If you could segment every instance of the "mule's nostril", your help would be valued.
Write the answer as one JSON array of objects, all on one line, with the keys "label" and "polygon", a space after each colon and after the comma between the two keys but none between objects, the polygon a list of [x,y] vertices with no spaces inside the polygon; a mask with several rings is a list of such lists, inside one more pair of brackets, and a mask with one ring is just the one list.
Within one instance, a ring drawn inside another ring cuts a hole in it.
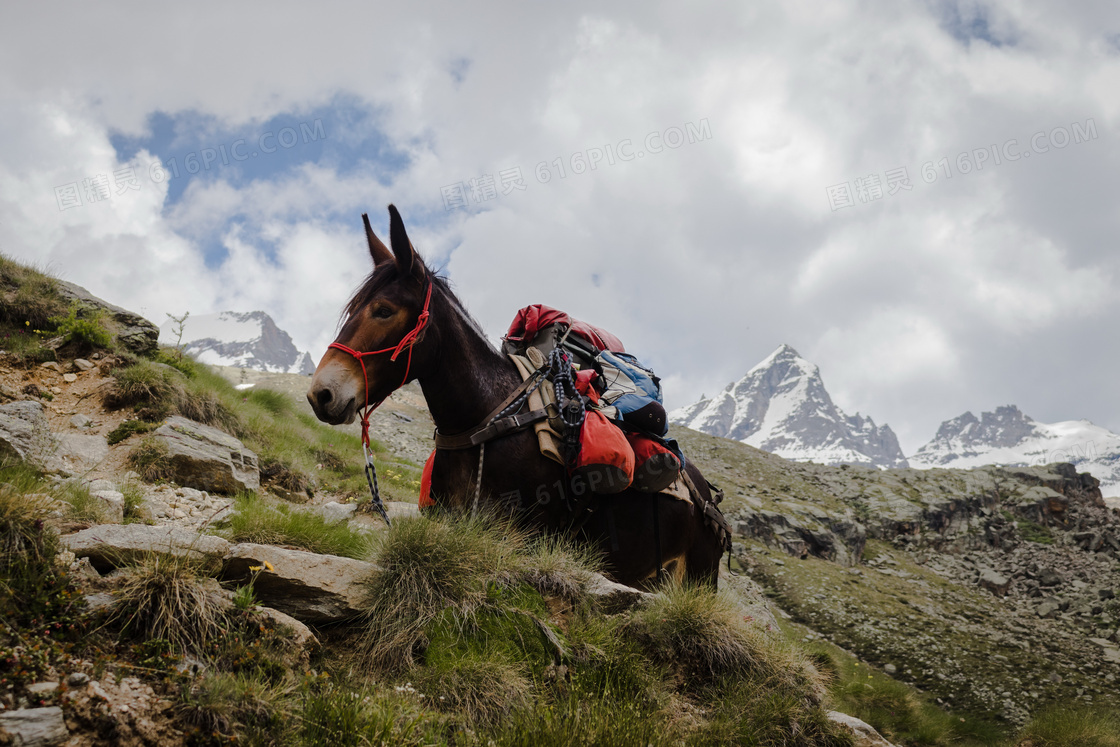
[{"label": "mule's nostril", "polygon": [[321,407],[325,407],[332,399],[332,394],[329,388],[324,387],[315,393],[316,400]]}]

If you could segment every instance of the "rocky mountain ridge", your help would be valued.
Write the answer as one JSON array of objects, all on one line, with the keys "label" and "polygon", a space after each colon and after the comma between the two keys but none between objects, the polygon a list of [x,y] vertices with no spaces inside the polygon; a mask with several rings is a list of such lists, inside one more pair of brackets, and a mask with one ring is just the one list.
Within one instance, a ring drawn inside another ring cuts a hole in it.
[{"label": "rocky mountain ridge", "polygon": [[160,343],[167,345],[176,345],[201,362],[211,365],[237,367],[273,373],[288,373],[308,375],[314,372],[315,364],[309,353],[298,351],[289,334],[279,328],[268,314],[262,311],[243,313],[224,311],[213,314],[188,316],[183,324],[182,339],[178,338],[177,322],[169,320],[160,326]]},{"label": "rocky mountain ridge", "polygon": [[918,450],[909,460],[912,466],[920,468],[943,467],[969,468],[990,464],[1022,466],[1067,462],[1099,479],[1103,496],[1120,498],[1120,436],[1086,420],[1041,423],[1026,415],[1013,405],[1005,405],[991,412],[982,412],[979,418],[969,411],[942,423],[933,439]]},{"label": "rocky mountain ridge", "polygon": [[742,442],[792,460],[811,460],[831,464],[865,464],[881,467],[906,467],[907,463],[894,433],[887,425],[877,426],[871,418],[857,414],[848,416],[834,404],[825,387],[818,368],[800,356],[792,347],[783,344],[738,381],[730,384],[719,396],[670,412],[670,422],[709,434]]}]

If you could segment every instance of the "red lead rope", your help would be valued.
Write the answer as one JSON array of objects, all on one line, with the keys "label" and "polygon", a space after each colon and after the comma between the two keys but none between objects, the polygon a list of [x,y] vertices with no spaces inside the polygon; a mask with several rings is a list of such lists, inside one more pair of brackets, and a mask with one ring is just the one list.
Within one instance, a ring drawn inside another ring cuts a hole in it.
[{"label": "red lead rope", "polygon": [[337,342],[332,343],[327,347],[340,350],[349,354],[357,359],[362,369],[365,388],[365,400],[361,417],[361,438],[366,465],[365,472],[374,505],[388,526],[391,524],[387,511],[380,497],[370,443],[369,432],[369,419],[373,411],[382,404],[384,398],[371,405],[369,401],[369,387],[367,370],[363,358],[367,356],[391,352],[390,360],[395,362],[401,353],[407,349],[408,353],[405,375],[398,389],[408,381],[411,365],[412,349],[418,340],[429,319],[429,308],[432,289],[432,285],[429,280],[423,307],[414,328],[394,347],[365,352],[360,352]]},{"label": "red lead rope", "polygon": [[362,368],[365,388],[365,399],[361,419],[362,431],[361,436],[363,445],[367,450],[370,446],[369,431],[369,419],[373,411],[383,403],[384,398],[371,405],[369,399],[368,377],[363,357],[391,352],[390,361],[395,362],[401,353],[407,349],[408,355],[404,377],[398,389],[407,383],[411,365],[412,350],[429,319],[429,308],[432,289],[432,285],[429,281],[423,307],[414,328],[402,338],[396,346],[368,352],[360,352],[334,341],[327,347],[340,350],[349,354],[357,359]]}]

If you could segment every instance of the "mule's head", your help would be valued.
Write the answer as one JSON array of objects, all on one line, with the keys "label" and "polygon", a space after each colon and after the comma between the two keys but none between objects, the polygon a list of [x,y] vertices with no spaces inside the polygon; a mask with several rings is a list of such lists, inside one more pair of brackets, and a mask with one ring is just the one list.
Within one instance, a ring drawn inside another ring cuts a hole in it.
[{"label": "mule's head", "polygon": [[345,310],[346,319],[334,343],[359,353],[386,351],[362,356],[360,360],[351,353],[335,347],[328,348],[315,371],[307,397],[318,419],[331,424],[351,423],[362,406],[379,402],[416,375],[430,356],[422,342],[428,330],[426,325],[418,330],[410,346],[407,338],[417,327],[432,282],[430,273],[411,245],[398,210],[390,204],[390,250],[374,233],[365,214],[363,219],[374,270],[350,300]]}]

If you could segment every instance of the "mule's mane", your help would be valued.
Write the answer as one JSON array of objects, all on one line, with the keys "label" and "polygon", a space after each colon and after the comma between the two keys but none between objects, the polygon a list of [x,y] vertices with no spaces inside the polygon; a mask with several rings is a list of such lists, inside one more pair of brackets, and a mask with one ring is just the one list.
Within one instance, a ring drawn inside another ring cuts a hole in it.
[{"label": "mule's mane", "polygon": [[[344,322],[373,301],[386,286],[400,278],[400,272],[394,263],[386,262],[373,270],[364,282],[347,302],[341,314],[340,323]],[[425,271],[431,282],[441,291],[443,296],[465,324],[481,338],[494,353],[498,352],[481,326],[470,314],[456,295],[451,289],[449,281],[444,277],[437,275],[425,266]]]}]

